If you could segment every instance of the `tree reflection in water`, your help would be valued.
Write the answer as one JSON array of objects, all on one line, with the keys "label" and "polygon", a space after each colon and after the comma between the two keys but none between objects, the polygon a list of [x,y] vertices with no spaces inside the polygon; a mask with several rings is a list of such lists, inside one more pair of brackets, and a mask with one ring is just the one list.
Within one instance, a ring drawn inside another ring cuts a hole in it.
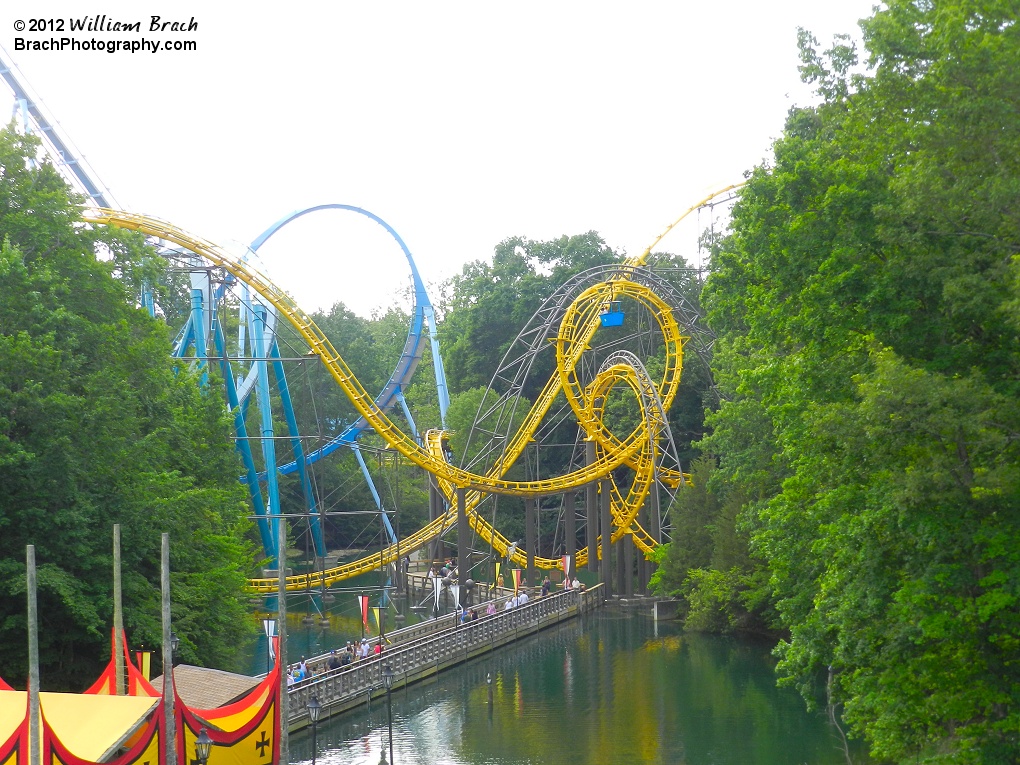
[{"label": "tree reflection in water", "polygon": [[[837,738],[822,714],[808,713],[796,692],[777,688],[768,644],[721,637],[683,634],[673,625],[653,622],[643,614],[610,610],[548,631],[496,654],[447,671],[436,680],[393,693],[395,760],[400,765],[540,765],[587,765],[625,763],[651,763],[695,765],[801,765],[839,765],[844,762]],[[385,706],[377,702],[370,711],[365,708],[319,723],[319,761],[327,765],[377,765],[386,729]],[[297,733],[291,740],[292,762],[311,761],[310,736]],[[489,707],[486,674],[492,672],[493,704]]]}]

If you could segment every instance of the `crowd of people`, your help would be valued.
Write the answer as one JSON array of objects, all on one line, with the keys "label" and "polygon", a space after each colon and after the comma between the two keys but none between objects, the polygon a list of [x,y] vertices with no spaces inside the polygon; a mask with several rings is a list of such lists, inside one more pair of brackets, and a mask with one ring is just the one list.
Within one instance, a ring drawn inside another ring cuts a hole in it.
[{"label": "crowd of people", "polygon": [[455,559],[449,559],[438,566],[435,564],[430,565],[427,575],[429,579],[457,579],[459,573]]},{"label": "crowd of people", "polygon": [[[290,666],[287,675],[287,684],[290,686],[317,676],[340,670],[358,661],[381,655],[383,651],[383,637],[371,639],[366,637],[354,642],[349,641],[341,648],[332,650],[328,656],[311,667],[303,655],[298,663]],[[523,579],[520,586],[514,594],[503,602],[502,610],[509,610],[527,604],[530,600],[526,579]],[[457,575],[455,561],[451,560],[438,567],[432,565],[428,573],[428,577],[443,579]],[[582,591],[586,588],[578,579],[576,575],[564,578],[563,587],[564,591],[575,590]],[[460,610],[459,623],[464,624],[479,619],[479,611],[475,608]],[[499,612],[499,597],[485,603],[485,615],[492,616]],[[541,586],[541,597],[549,596],[552,589],[552,583],[549,576],[545,576]],[[501,581],[496,584],[501,586]]]},{"label": "crowd of people", "polygon": [[372,639],[362,638],[361,643],[348,641],[344,647],[332,650],[327,658],[315,665],[309,666],[303,655],[299,662],[289,667],[286,683],[290,686],[316,676],[341,669],[359,660],[364,660],[372,656],[379,656],[383,651],[383,638]]}]

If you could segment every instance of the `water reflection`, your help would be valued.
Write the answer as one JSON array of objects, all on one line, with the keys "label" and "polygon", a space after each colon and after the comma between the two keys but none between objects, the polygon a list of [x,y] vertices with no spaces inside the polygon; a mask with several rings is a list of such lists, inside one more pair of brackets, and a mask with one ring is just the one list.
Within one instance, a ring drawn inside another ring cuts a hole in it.
[{"label": "water reflection", "polygon": [[[639,615],[608,610],[528,639],[514,647],[446,672],[439,679],[393,692],[394,757],[399,765],[446,763],[480,765],[661,763],[699,765],[802,765],[836,765],[844,761],[834,734],[821,715],[808,714],[795,692],[776,689],[767,646],[728,639],[684,634]],[[319,762],[329,765],[378,764],[387,736],[385,701],[379,699],[371,707],[319,722]],[[310,734],[300,733],[291,738],[291,762],[311,761]],[[493,673],[493,704],[488,703],[487,673]]]}]

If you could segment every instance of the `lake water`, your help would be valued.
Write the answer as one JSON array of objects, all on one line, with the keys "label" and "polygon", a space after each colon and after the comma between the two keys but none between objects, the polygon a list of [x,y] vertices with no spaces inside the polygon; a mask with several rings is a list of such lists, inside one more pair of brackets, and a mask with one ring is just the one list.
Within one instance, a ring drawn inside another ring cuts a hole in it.
[{"label": "lake water", "polygon": [[[391,697],[394,757],[397,765],[610,765],[640,763],[706,765],[839,765],[845,762],[837,732],[821,713],[809,713],[796,692],[776,688],[769,645],[735,639],[682,633],[673,623],[654,623],[647,615],[610,608],[542,633],[498,652],[445,672],[432,681],[396,691]],[[387,715],[385,699],[318,723],[316,762],[325,765],[377,764],[387,737]],[[290,762],[311,762],[312,738],[308,729],[290,737]],[[488,702],[487,674],[492,676],[492,704]]]}]

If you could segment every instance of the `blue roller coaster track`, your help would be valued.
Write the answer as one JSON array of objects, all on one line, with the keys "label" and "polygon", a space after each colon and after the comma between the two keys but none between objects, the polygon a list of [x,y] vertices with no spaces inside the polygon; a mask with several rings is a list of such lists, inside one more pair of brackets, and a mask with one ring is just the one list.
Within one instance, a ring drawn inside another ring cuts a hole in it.
[{"label": "blue roller coaster track", "polygon": [[[320,447],[306,454],[300,435],[276,335],[276,310],[253,299],[246,286],[242,286],[237,358],[247,357],[254,360],[245,375],[235,376],[217,312],[230,281],[212,287],[207,270],[196,264],[191,273],[192,309],[174,344],[174,355],[185,360],[193,350],[195,359],[208,358],[206,337],[211,337],[226,386],[227,401],[234,418],[235,434],[246,472],[240,479],[248,484],[266,557],[273,558],[277,547],[271,517],[280,513],[279,476],[298,473],[317,556],[325,556],[325,544],[308,473],[309,466],[339,449],[349,447],[355,455],[392,543],[397,539],[357,441],[371,427],[362,417]],[[401,248],[410,268],[414,290],[414,302],[407,338],[395,368],[374,401],[379,408],[389,412],[398,403],[415,437],[418,432],[403,393],[421,360],[426,329],[430,343],[442,422],[444,426],[450,398],[439,343],[434,309],[411,252],[396,230],[380,217],[360,207],[333,203],[299,209],[281,218],[252,241],[247,254],[252,255],[285,226],[306,214],[330,210],[352,212],[366,217],[383,227]],[[276,391],[284,414],[294,459],[286,464],[277,464],[268,372],[270,364],[277,382]],[[253,395],[259,408],[263,471],[257,472],[244,414]]]}]

